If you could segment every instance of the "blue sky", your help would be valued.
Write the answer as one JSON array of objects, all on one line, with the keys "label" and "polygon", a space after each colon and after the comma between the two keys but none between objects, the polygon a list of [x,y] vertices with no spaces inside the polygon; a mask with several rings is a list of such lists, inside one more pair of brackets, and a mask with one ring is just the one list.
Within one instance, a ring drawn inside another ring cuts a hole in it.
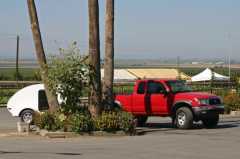
[{"label": "blue sky", "polygon": [[[182,59],[190,58],[216,58],[225,59],[229,54],[234,58],[240,58],[240,29],[240,0],[116,0],[116,14],[115,43],[116,49],[115,54],[117,58],[126,58],[124,59],[135,58],[149,59],[174,58],[179,55]],[[56,53],[59,47],[66,48],[72,41],[77,41],[82,52],[86,54],[88,47],[88,19],[87,0],[36,0],[36,2],[45,49],[48,54],[52,53]],[[2,0],[0,7],[0,58],[4,56],[14,56],[15,48],[15,42],[14,35],[21,34],[21,52],[23,57],[35,57],[34,52],[27,8],[26,4],[26,0]],[[100,15],[102,46],[104,41],[104,11],[105,0],[99,0],[100,4]],[[102,55],[104,54],[102,48]]]}]

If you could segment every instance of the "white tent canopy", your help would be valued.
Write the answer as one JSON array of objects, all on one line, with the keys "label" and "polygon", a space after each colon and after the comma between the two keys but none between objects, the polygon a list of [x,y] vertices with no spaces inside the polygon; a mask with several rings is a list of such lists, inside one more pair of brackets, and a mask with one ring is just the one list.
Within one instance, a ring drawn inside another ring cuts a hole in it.
[{"label": "white tent canopy", "polygon": [[[130,73],[125,69],[114,69],[114,81],[132,81],[137,79],[137,77]],[[104,74],[104,69],[101,69],[101,74],[103,80]]]},{"label": "white tent canopy", "polygon": [[229,80],[229,77],[221,75],[217,73],[212,71],[212,70],[208,68],[206,69],[200,73],[192,77],[191,79],[193,82],[202,81],[210,81],[212,78],[213,75],[213,80],[220,81],[225,81]]}]

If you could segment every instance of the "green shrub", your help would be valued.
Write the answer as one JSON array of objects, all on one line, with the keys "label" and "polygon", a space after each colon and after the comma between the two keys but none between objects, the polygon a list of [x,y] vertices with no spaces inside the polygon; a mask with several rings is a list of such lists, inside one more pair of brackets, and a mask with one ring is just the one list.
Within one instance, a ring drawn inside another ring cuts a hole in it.
[{"label": "green shrub", "polygon": [[61,106],[65,112],[70,112],[74,113],[81,104],[81,100],[80,97],[82,97],[84,93],[89,94],[85,92],[88,90],[88,84],[90,76],[89,73],[89,66],[87,62],[88,57],[80,55],[79,50],[76,46],[76,44],[72,44],[74,45],[70,48],[65,50],[66,49],[60,49],[60,55],[58,56],[53,57],[50,64],[49,73],[48,71],[49,86],[52,92],[56,93],[56,92],[60,95],[63,100],[63,103],[61,103]]},{"label": "green shrub", "polygon": [[42,113],[37,113],[37,111],[34,115],[34,121],[33,119],[34,124],[40,128],[41,129],[45,129],[49,131],[53,131],[62,130],[64,125],[63,123],[64,123],[65,118],[64,114],[61,114],[57,112],[53,113],[47,111]]},{"label": "green shrub", "polygon": [[107,111],[109,112],[102,112],[101,116],[98,116],[100,117],[94,119],[94,124],[95,130],[100,131],[115,131],[120,130],[120,124],[119,126],[120,121],[120,117],[119,119],[117,112],[113,112]]},{"label": "green shrub", "polygon": [[94,126],[96,131],[103,131],[112,132],[122,130],[126,132],[132,133],[130,132],[134,131],[133,117],[129,113],[120,111],[104,111],[100,116],[100,117],[94,119]]},{"label": "green shrub", "polygon": [[77,133],[86,132],[90,132],[94,130],[93,127],[93,121],[90,115],[91,114],[78,113],[74,113],[76,114],[72,114],[69,118],[69,122],[70,130]]},{"label": "green shrub", "polygon": [[232,93],[232,92],[230,93],[224,97],[224,101],[226,112],[240,110],[240,96],[236,93]]},{"label": "green shrub", "polygon": [[[49,131],[58,131],[56,130],[65,131],[72,131],[77,133],[81,132],[92,131],[93,129],[91,125],[93,125],[91,121],[91,116],[85,108],[81,108],[83,109],[78,109],[78,111],[74,113],[69,113],[67,114],[60,109],[58,111],[54,112],[50,112],[48,111],[40,113],[36,112],[34,115],[34,124],[40,128],[41,129],[45,129]],[[87,127],[85,123],[89,124],[89,128]]]},{"label": "green shrub", "polygon": [[80,111],[70,114],[66,115],[60,111],[52,113],[48,112],[49,111],[42,113],[35,113],[34,117],[34,121],[35,125],[39,127],[41,129],[45,129],[49,131],[58,131],[56,130],[65,131],[69,131],[77,133],[100,131],[115,132],[121,130],[127,133],[133,134],[131,133],[133,133],[135,129],[133,121],[133,116],[130,114],[126,112],[118,111],[106,111],[101,114],[98,118],[92,118],[88,110],[86,109],[81,109]]},{"label": "green shrub", "polygon": [[135,130],[135,126],[133,114],[132,116],[130,113],[121,111],[120,113],[119,111],[120,121],[120,129],[124,131],[125,132],[130,133],[132,134]]}]

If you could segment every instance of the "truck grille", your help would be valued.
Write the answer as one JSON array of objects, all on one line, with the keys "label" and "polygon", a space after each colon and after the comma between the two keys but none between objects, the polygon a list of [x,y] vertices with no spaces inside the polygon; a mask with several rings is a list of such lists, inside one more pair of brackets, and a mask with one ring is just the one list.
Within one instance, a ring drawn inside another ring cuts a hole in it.
[{"label": "truck grille", "polygon": [[221,100],[218,98],[210,98],[209,103],[211,105],[217,105],[221,104]]}]

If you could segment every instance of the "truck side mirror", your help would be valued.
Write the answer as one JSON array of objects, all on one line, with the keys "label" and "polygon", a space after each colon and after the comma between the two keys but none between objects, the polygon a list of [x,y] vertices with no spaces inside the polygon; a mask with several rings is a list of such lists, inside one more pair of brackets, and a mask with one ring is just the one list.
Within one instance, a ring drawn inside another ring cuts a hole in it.
[{"label": "truck side mirror", "polygon": [[164,90],[164,94],[167,95],[171,92],[168,90]]}]

